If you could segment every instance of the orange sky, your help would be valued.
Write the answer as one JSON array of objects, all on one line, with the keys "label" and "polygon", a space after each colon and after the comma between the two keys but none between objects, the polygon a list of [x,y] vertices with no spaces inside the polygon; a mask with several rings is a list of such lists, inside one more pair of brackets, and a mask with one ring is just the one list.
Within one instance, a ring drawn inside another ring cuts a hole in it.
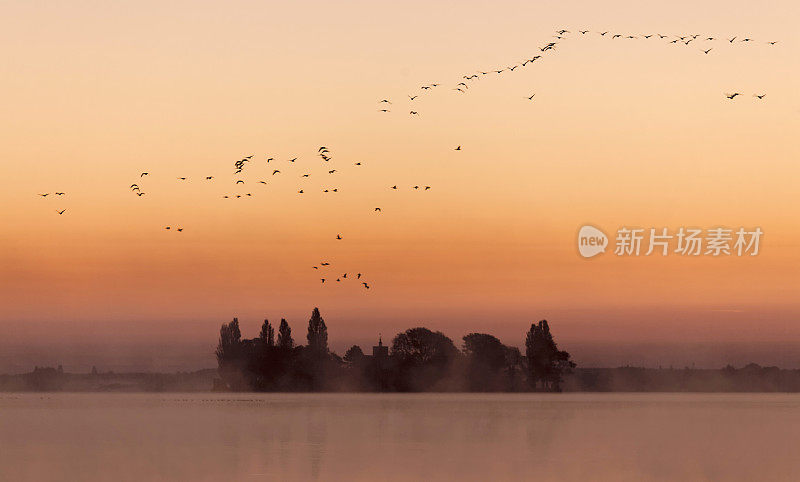
[{"label": "orange sky", "polygon": [[[12,2],[0,6],[3,110],[0,120],[0,331],[6,344],[148,342],[178,337],[190,343],[213,342],[219,324],[238,314],[250,336],[263,318],[289,318],[301,340],[311,307],[320,306],[336,348],[422,323],[457,337],[474,330],[496,333],[507,343],[520,344],[529,322],[547,317],[562,344],[621,342],[740,342],[744,339],[800,343],[798,182],[798,7],[796,2],[672,2],[658,7],[637,2],[566,2],[538,6],[529,2],[297,2],[290,5],[259,2],[128,2]],[[617,227],[760,226],[765,234],[758,257],[720,259],[579,257],[574,246],[577,229],[588,222],[613,234]],[[535,55],[561,26],[573,32],[533,66],[475,81],[465,95],[452,90],[464,74],[509,66]],[[656,39],[608,39],[597,31],[638,35],[649,33],[754,38],[750,43],[718,41],[683,46]],[[329,277],[362,271],[372,288],[319,282],[318,262],[330,261]],[[256,157],[241,176],[232,175],[233,162],[250,153]],[[412,102],[407,98],[431,81],[443,84]],[[326,164],[315,155],[319,145],[329,146],[334,160]],[[127,188],[136,181],[147,194],[137,198]],[[392,99],[391,113],[378,112],[382,98]],[[250,192],[251,199],[223,199],[222,195]],[[36,193],[66,191],[64,197],[39,198]],[[431,191],[413,191],[412,185],[431,185]],[[184,227],[184,233],[163,230],[166,225]],[[744,92],[732,102],[722,92]]]}]

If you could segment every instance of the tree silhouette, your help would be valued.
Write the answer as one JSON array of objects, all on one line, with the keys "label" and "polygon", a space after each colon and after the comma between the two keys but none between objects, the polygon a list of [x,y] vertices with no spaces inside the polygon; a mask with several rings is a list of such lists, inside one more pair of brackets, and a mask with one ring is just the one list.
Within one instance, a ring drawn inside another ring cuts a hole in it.
[{"label": "tree silhouette", "polygon": [[569,353],[565,351],[559,351],[550,331],[547,320],[542,320],[537,324],[532,324],[526,336],[526,355],[528,366],[528,377],[531,387],[536,389],[539,383],[544,391],[560,391],[560,385],[563,374],[568,372],[576,366],[570,359]]},{"label": "tree silhouette", "polygon": [[437,383],[442,381],[446,374],[451,363],[458,358],[459,352],[451,340],[440,332],[434,332],[424,327],[417,327],[398,334],[392,341],[392,357],[396,360],[398,367],[398,389],[405,391],[418,391],[434,389],[438,389]]},{"label": "tree silhouette", "polygon": [[279,326],[277,342],[278,342],[278,347],[285,350],[291,350],[294,346],[294,342],[291,335],[291,329],[285,319],[282,318]]},{"label": "tree silhouette", "polygon": [[274,329],[271,325],[267,319],[265,319],[262,326],[261,331],[259,335],[259,340],[260,338],[262,344],[267,347],[272,347],[275,345],[274,334]]},{"label": "tree silhouette", "polygon": [[316,355],[327,355],[328,351],[328,339],[327,328],[323,319],[320,314],[319,310],[315,307],[312,312],[312,314],[308,324],[308,331],[307,336],[308,348]]},{"label": "tree silhouette", "polygon": [[472,391],[493,391],[502,389],[500,383],[499,374],[506,365],[506,356],[507,348],[494,336],[487,334],[472,333],[463,337],[464,343],[464,352],[467,362],[466,380],[468,388]]},{"label": "tree silhouette", "polygon": [[343,358],[346,361],[352,363],[356,363],[364,359],[364,354],[361,348],[357,345],[354,345],[348,349],[345,354]]},{"label": "tree silhouette", "polygon": [[249,387],[244,374],[244,368],[247,363],[245,352],[244,345],[241,339],[241,332],[239,326],[238,318],[234,318],[231,322],[222,325],[220,329],[220,336],[217,348],[215,352],[218,362],[219,373],[225,383],[233,390],[244,390]]}]

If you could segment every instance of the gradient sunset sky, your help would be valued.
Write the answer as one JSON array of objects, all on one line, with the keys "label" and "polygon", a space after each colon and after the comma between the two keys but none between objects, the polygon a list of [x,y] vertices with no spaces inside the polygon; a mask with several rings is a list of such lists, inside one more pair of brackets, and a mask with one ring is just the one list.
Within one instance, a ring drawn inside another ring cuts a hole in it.
[{"label": "gradient sunset sky", "polygon": [[[336,351],[419,325],[441,330],[457,341],[472,330],[497,334],[506,344],[521,345],[530,322],[547,318],[561,346],[573,352],[579,363],[599,364],[621,345],[690,347],[702,342],[722,347],[717,355],[686,350],[669,362],[705,361],[712,366],[731,360],[724,348],[752,342],[762,348],[747,357],[800,365],[800,229],[798,210],[800,7],[796,1],[558,2],[255,2],[43,2],[9,1],[0,6],[3,109],[0,125],[0,372],[21,368],[10,357],[48,354],[66,367],[93,364],[85,346],[105,347],[98,357],[117,367],[127,367],[113,352],[124,352],[131,366],[197,368],[214,365],[212,350],[220,323],[238,315],[246,336],[255,336],[262,319],[288,318],[300,342],[312,307],[322,309]],[[619,227],[760,227],[765,232],[758,257],[578,257],[575,236],[582,224],[593,224],[612,234]],[[532,66],[472,82],[466,95],[451,89],[467,74],[514,65],[537,54],[561,27],[573,32]],[[695,44],[682,45],[655,38],[609,39],[598,32],[700,36]],[[189,366],[163,361],[149,350],[166,343],[195,354]],[[371,290],[353,283],[319,283],[342,273],[362,272]],[[610,362],[658,363],[643,348]],[[253,153],[254,159],[242,175],[233,175],[233,162]],[[443,84],[411,102],[408,97],[434,81]],[[324,144],[334,159],[326,164],[315,153]],[[332,262],[326,276],[311,268],[323,261]],[[134,196],[127,186],[138,182],[146,196]],[[393,101],[389,113],[378,112],[383,98]],[[250,192],[251,199],[221,198]],[[723,92],[744,93],[730,102]],[[63,190],[63,197],[36,195]],[[725,41],[735,35],[753,42]]]}]

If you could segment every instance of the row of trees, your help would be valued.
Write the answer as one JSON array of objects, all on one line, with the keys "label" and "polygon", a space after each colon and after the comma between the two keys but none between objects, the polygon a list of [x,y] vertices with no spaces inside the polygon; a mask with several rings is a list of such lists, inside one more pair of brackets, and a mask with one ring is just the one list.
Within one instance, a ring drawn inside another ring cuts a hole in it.
[{"label": "row of trees", "polygon": [[216,354],[222,383],[227,389],[241,391],[560,391],[563,375],[575,367],[568,352],[558,349],[546,321],[532,324],[525,341],[525,356],[517,348],[506,346],[491,334],[472,333],[463,337],[463,349],[457,348],[451,339],[440,332],[421,327],[409,329],[393,338],[390,351],[380,343],[372,355],[368,355],[356,344],[341,357],[329,350],[327,326],[316,307],[309,318],[305,345],[295,345],[289,325],[283,318],[276,333],[271,323],[266,319],[257,338],[243,340],[237,318],[222,325]]}]

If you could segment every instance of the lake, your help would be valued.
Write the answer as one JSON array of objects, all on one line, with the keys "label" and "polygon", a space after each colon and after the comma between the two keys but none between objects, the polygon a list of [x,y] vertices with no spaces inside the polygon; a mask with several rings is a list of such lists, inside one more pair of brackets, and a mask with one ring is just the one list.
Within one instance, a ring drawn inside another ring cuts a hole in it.
[{"label": "lake", "polygon": [[333,480],[530,480],[545,481],[740,480],[744,481],[793,480],[800,478],[800,394],[237,394],[121,394],[1,393],[0,398],[0,481],[119,481],[180,480],[184,481]]}]

